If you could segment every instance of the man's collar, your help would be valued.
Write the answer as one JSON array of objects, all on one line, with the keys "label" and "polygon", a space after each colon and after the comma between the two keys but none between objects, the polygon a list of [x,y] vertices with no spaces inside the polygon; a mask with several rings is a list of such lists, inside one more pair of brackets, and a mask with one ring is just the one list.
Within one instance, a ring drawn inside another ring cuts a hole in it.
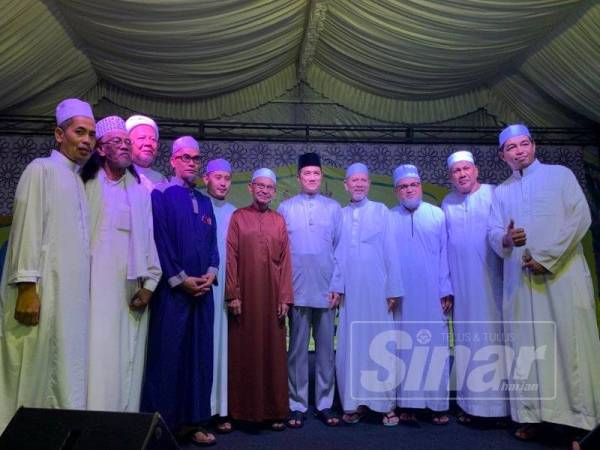
[{"label": "man's collar", "polygon": [[300,192],[300,197],[305,200],[310,200],[314,199],[319,196],[319,194],[318,192],[314,194],[309,194],[304,192]]},{"label": "man's collar", "polygon": [[349,205],[353,207],[361,207],[367,204],[368,200],[368,197],[365,196],[362,200],[358,201],[359,202],[350,201]]},{"label": "man's collar", "polygon": [[540,167],[541,167],[541,163],[536,159],[534,159],[534,160],[530,165],[525,168],[521,170],[514,170],[513,173],[517,178],[521,178],[529,175],[534,172]]},{"label": "man's collar", "polygon": [[67,158],[64,154],[57,150],[52,150],[50,157],[52,160],[62,165],[75,173],[79,173],[81,166],[73,161]]}]

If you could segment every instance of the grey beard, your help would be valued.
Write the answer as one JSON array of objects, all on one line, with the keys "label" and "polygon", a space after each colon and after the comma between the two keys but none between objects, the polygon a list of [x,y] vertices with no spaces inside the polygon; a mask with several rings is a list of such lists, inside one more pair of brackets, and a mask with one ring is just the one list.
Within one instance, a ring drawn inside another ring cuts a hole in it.
[{"label": "grey beard", "polygon": [[414,210],[417,209],[420,204],[422,200],[423,199],[417,198],[413,198],[411,199],[403,199],[401,202],[404,207],[410,210]]}]

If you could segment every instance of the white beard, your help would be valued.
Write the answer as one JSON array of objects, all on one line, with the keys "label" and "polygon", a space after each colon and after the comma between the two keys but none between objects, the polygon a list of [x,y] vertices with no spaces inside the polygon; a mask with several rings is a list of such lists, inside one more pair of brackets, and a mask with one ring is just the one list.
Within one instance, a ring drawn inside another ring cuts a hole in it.
[{"label": "white beard", "polygon": [[420,204],[422,200],[421,198],[413,198],[411,199],[404,199],[400,202],[404,207],[410,210],[416,210]]}]

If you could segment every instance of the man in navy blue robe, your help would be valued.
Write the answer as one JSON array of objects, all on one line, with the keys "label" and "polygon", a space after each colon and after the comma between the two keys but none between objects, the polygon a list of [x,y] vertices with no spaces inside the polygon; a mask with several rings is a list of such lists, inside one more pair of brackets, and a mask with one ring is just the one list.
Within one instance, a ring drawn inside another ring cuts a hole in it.
[{"label": "man in navy blue robe", "polygon": [[153,296],[151,303],[146,369],[142,397],[142,411],[159,412],[171,430],[181,437],[188,436],[199,445],[211,445],[216,438],[199,425],[211,418],[210,400],[213,368],[213,331],[214,309],[211,287],[216,278],[219,262],[216,234],[216,223],[211,201],[197,190],[194,183],[200,168],[200,155],[198,143],[190,135],[174,140],[171,163],[176,173],[170,182],[157,185],[151,194],[153,210],[155,240],[163,272],[163,276]]}]

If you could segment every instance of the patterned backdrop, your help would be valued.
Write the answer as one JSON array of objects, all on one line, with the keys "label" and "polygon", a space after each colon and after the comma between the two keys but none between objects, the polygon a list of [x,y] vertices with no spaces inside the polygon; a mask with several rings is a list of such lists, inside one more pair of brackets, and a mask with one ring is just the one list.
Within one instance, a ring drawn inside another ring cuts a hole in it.
[{"label": "patterned backdrop", "polygon": [[[298,155],[307,151],[314,151],[320,154],[324,165],[343,168],[353,162],[365,162],[374,174],[389,175],[396,166],[403,163],[412,163],[419,167],[423,181],[448,187],[446,160],[448,155],[459,149],[467,149],[473,152],[479,167],[481,181],[496,184],[507,178],[509,171],[504,163],[498,159],[495,146],[408,145],[401,144],[335,143],[295,143],[244,141],[211,141],[204,144],[202,153],[203,163],[214,158],[221,157],[229,160],[236,171],[250,171],[260,167],[276,168],[296,163]],[[27,164],[36,157],[48,155],[55,145],[52,137],[44,136],[0,135],[0,215],[12,215],[12,202],[19,177]],[[586,181],[583,157],[583,146],[547,146],[538,148],[538,157],[542,162],[563,164],[571,168],[586,191]],[[170,175],[169,161],[171,141],[161,141],[160,152],[155,168]]]}]

